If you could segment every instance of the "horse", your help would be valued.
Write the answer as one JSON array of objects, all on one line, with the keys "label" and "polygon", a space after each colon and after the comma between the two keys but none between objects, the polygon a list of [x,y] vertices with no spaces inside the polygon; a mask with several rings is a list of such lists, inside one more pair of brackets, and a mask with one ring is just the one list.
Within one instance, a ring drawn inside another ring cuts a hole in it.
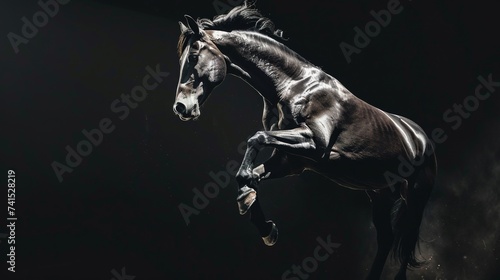
[{"label": "horse", "polygon": [[[390,252],[400,264],[400,268],[394,279],[406,279],[406,268],[419,267],[423,262],[417,256],[420,226],[424,209],[430,196],[437,173],[437,163],[433,144],[420,126],[405,117],[385,112],[358,98],[336,79],[283,44],[283,32],[275,27],[272,21],[262,15],[252,2],[245,1],[242,5],[234,8],[226,14],[217,16],[213,19],[194,19],[186,14],[186,24],[179,22],[181,32],[178,43],[180,71],[173,111],[183,121],[196,120],[200,115],[200,109],[214,89],[230,74],[240,78],[253,87],[263,98],[262,129],[248,139],[245,154],[236,176],[238,187],[237,203],[240,214],[250,213],[250,221],[255,225],[265,245],[272,246],[277,242],[278,232],[276,224],[265,218],[257,195],[258,185],[260,181],[300,174],[307,170],[321,174],[341,186],[366,192],[372,204],[372,218],[377,234],[377,252],[367,279],[379,279]],[[273,147],[273,153],[264,163],[256,166],[255,160],[262,147]],[[398,172],[402,159],[414,165],[413,172]],[[278,120],[273,116],[273,112],[278,112]]]}]

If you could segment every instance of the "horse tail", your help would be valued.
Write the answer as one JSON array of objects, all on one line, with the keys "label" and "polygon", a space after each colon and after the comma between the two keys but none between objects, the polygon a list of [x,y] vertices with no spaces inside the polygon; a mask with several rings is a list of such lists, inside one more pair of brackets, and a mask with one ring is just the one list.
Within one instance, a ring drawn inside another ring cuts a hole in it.
[{"label": "horse tail", "polygon": [[436,156],[432,154],[421,167],[416,171],[414,179],[409,182],[406,198],[406,201],[401,198],[397,199],[393,205],[391,213],[391,222],[393,229],[394,236],[393,251],[393,257],[402,264],[406,264],[411,268],[416,268],[422,266],[426,262],[419,259],[416,255],[417,251],[420,251],[419,242],[420,227],[425,207],[432,191],[437,170]]}]

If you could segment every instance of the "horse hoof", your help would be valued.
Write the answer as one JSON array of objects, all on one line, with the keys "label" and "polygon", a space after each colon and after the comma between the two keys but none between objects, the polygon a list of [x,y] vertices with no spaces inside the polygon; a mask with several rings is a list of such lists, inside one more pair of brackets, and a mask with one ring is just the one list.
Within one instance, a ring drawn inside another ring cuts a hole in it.
[{"label": "horse hoof", "polygon": [[252,188],[247,187],[249,186],[245,186],[240,189],[241,194],[237,197],[237,201],[240,215],[245,215],[255,201],[257,196],[256,191]]},{"label": "horse hoof", "polygon": [[265,237],[262,237],[264,243],[268,246],[272,246],[277,242],[278,236],[278,229],[274,222],[270,221],[266,222],[268,223],[272,223],[272,227],[269,235]]}]

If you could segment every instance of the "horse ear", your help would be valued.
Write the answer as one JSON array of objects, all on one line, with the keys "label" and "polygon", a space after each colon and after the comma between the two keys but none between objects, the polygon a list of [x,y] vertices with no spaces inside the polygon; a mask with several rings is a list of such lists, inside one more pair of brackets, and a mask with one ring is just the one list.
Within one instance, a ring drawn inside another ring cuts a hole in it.
[{"label": "horse ear", "polygon": [[189,32],[189,28],[181,22],[179,20],[179,23],[181,34],[187,34],[185,33]]},{"label": "horse ear", "polygon": [[185,16],[187,23],[188,28],[192,30],[195,33],[193,34],[199,35],[200,33],[200,28],[197,22],[190,16],[189,15],[185,15]]},{"label": "horse ear", "polygon": [[255,6],[256,2],[255,0],[245,0],[244,3],[245,6],[248,7]]}]

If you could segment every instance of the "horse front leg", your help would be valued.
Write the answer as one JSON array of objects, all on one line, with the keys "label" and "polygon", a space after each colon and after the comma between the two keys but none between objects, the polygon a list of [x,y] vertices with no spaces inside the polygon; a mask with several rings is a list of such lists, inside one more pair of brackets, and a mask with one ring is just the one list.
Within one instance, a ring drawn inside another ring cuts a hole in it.
[{"label": "horse front leg", "polygon": [[254,164],[259,151],[263,147],[273,147],[283,152],[305,157],[314,158],[316,149],[316,145],[313,139],[313,132],[305,125],[291,130],[271,131],[260,131],[248,139],[246,152],[239,170],[236,175],[236,177],[239,187],[237,200],[240,214],[245,214],[255,201],[257,196],[255,187],[261,179],[261,175],[265,172],[255,168]]},{"label": "horse front leg", "polygon": [[265,245],[269,246],[273,246],[276,242],[278,238],[278,230],[276,224],[271,220],[266,220],[265,216],[261,208],[258,198],[256,198],[252,208],[250,210],[250,220],[258,230],[261,237]]},{"label": "horse front leg", "polygon": [[[275,150],[272,156],[262,164],[253,169],[253,174],[259,177],[259,181],[264,180],[300,174],[304,169],[304,163],[300,158]],[[271,220],[266,220],[265,216],[261,208],[261,206],[257,197],[256,196],[252,206],[250,209],[250,221],[256,226],[263,241],[267,246],[271,246],[275,244],[278,238],[278,229],[275,223]]]}]

